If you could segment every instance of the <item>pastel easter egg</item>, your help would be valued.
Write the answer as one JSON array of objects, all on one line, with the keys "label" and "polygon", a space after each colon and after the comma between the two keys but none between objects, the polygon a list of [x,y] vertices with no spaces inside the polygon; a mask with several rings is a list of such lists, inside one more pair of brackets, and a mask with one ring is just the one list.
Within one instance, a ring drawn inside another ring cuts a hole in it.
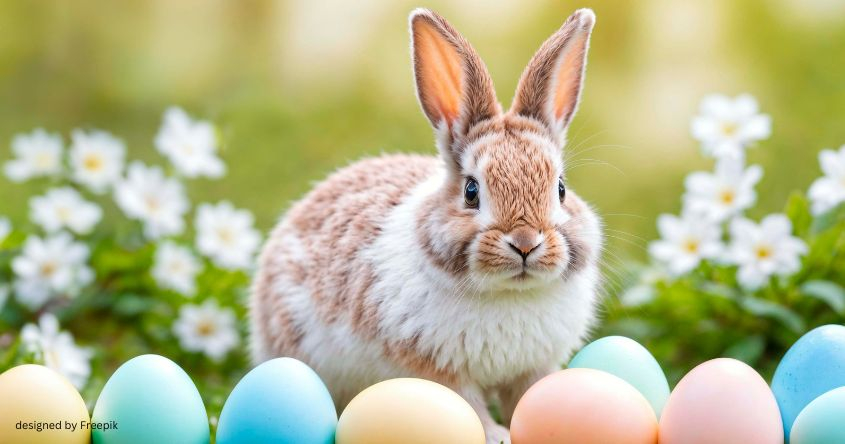
[{"label": "pastel easter egg", "polygon": [[845,387],[840,387],[824,394],[812,401],[800,412],[791,429],[790,442],[794,444],[834,444],[845,443],[845,401]]},{"label": "pastel easter egg", "polygon": [[80,395],[71,383],[61,375],[44,366],[28,364],[15,367],[8,370],[0,375],[0,442],[8,444],[39,444],[43,443],[62,444],[86,444],[90,442],[90,430],[84,427],[90,420],[87,408]]},{"label": "pastel easter egg", "polygon": [[783,425],[788,443],[791,428],[798,415],[812,400],[829,391],[845,385],[845,326],[837,325],[825,325],[812,330],[800,338],[787,352],[778,365],[772,381],[772,389],[778,402],[783,420]]},{"label": "pastel easter egg", "polygon": [[650,404],[638,390],[620,378],[604,371],[585,368],[574,368],[556,372],[535,383],[518,402],[511,423],[511,439],[513,444],[557,444],[564,443],[597,444],[613,443],[618,444],[652,444],[657,442],[657,420]]},{"label": "pastel easter egg", "polygon": [[218,444],[255,443],[302,444],[333,444],[337,422],[337,415],[331,395],[317,374],[305,364],[292,358],[277,358],[262,363],[244,376],[229,395],[219,418],[216,439]]},{"label": "pastel easter egg", "polygon": [[431,444],[485,444],[485,433],[479,418],[471,406],[458,394],[439,384],[426,380],[410,378],[399,378],[385,381],[369,387],[354,398],[342,413],[338,423],[336,444]]},{"label": "pastel easter egg", "polygon": [[727,358],[719,358],[700,364],[684,376],[672,392],[663,411],[660,421],[659,439],[661,444],[779,444],[783,442],[783,430],[777,405],[773,394],[764,380],[756,371],[741,361]]},{"label": "pastel easter egg", "polygon": [[160,443],[205,444],[211,442],[207,414],[201,397],[189,376],[174,362],[162,356],[149,354],[133,358],[118,368],[104,386],[93,411],[92,422],[103,426],[94,430],[92,435],[94,444],[141,444]]},{"label": "pastel easter egg", "polygon": [[636,388],[649,402],[659,418],[670,393],[669,385],[662,369],[657,361],[646,348],[630,338],[619,336],[609,336],[597,340],[589,344],[576,354],[569,363],[568,368],[590,368],[610,373],[624,380]]}]

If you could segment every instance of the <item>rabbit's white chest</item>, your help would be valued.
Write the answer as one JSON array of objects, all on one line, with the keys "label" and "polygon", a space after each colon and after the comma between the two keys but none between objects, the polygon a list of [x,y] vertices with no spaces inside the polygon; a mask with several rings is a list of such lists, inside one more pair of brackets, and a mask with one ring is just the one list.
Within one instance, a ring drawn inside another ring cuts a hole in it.
[{"label": "rabbit's white chest", "polygon": [[432,358],[439,369],[446,369],[483,387],[505,383],[523,373],[559,365],[583,342],[594,320],[596,273],[590,270],[539,289],[490,293],[466,292],[461,286],[461,281],[433,267],[424,253],[417,245],[413,229],[415,201],[421,199],[425,191],[424,185],[395,210],[382,234],[366,253],[367,259],[375,265],[379,279],[371,289],[371,297],[378,299],[379,329],[386,338],[415,344],[417,354]]}]

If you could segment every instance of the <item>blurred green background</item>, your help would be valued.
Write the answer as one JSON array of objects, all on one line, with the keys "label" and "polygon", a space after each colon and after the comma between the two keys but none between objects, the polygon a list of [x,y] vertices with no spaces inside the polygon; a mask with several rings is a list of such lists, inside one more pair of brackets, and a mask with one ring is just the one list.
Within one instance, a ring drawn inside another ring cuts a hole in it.
[{"label": "blurred green background", "polygon": [[[752,93],[773,119],[773,137],[751,152],[751,160],[762,164],[767,172],[759,189],[761,200],[752,217],[781,208],[790,190],[806,188],[819,173],[815,153],[823,147],[839,147],[845,140],[845,2],[833,0],[701,1],[642,0],[637,2],[472,0],[468,1],[240,1],[202,0],[115,2],[81,0],[24,2],[0,0],[0,138],[5,144],[0,160],[8,159],[11,135],[40,126],[67,134],[75,127],[107,129],[129,142],[130,157],[161,161],[151,142],[166,106],[175,104],[218,124],[224,137],[223,157],[231,170],[225,181],[194,181],[190,193],[194,201],[226,197],[255,212],[259,228],[266,232],[287,206],[329,172],[363,156],[396,151],[434,153],[432,133],[415,100],[408,52],[407,13],[415,6],[429,6],[447,17],[474,45],[488,65],[505,105],[509,104],[519,75],[536,48],[578,7],[593,7],[598,15],[582,107],[571,128],[569,147],[575,153],[570,179],[573,188],[596,205],[608,224],[610,263],[645,257],[644,241],[655,237],[654,215],[678,210],[683,176],[691,170],[710,168],[688,133],[688,122],[706,92]],[[25,222],[28,197],[41,188],[14,185],[0,177],[0,214],[10,215],[17,226]]]}]

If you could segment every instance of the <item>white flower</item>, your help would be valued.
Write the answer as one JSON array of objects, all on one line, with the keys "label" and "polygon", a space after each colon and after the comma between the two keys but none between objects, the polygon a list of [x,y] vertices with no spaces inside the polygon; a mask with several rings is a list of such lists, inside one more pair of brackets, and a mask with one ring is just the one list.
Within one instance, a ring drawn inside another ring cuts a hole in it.
[{"label": "white flower", "polygon": [[16,158],[7,162],[5,166],[5,173],[9,179],[15,182],[21,182],[34,177],[51,175],[60,173],[62,165],[62,159],[63,143],[60,135],[48,133],[44,130],[39,128],[28,134],[20,134],[15,136],[12,141],[12,150]]},{"label": "white flower", "polygon": [[37,325],[29,323],[24,326],[21,331],[21,340],[25,347],[31,352],[35,353],[43,362],[45,366],[63,375],[78,389],[83,389],[91,373],[90,360],[93,354],[91,349],[77,346],[72,335],[66,331],[60,331],[58,320],[54,315],[47,313],[41,316]]},{"label": "white flower", "polygon": [[246,269],[252,267],[254,254],[260,243],[260,236],[257,230],[253,228],[253,216],[249,211],[236,209],[226,200],[215,205],[207,204],[199,205],[195,222],[197,233],[197,247],[199,251],[210,258],[218,266],[228,269]]},{"label": "white flower", "polygon": [[44,196],[33,197],[30,201],[30,219],[48,232],[54,232],[66,227],[77,234],[88,234],[100,220],[102,216],[102,211],[99,206],[83,199],[75,189],[68,187],[50,189]]},{"label": "white flower", "polygon": [[718,257],[724,249],[721,240],[721,230],[718,225],[707,219],[688,213],[681,217],[665,214],[658,216],[658,229],[662,239],[651,243],[649,247],[650,254],[657,260],[665,265],[671,275],[677,276],[682,275],[696,268],[703,259],[713,259]]},{"label": "white flower", "polygon": [[217,144],[214,129],[211,124],[205,121],[193,121],[182,108],[172,107],[165,111],[163,123],[155,139],[155,144],[159,152],[166,156],[181,174],[190,178],[201,176],[216,178],[225,174],[225,164],[216,156]]},{"label": "white flower", "polygon": [[236,320],[233,310],[226,308],[220,308],[214,300],[208,300],[201,305],[185,305],[180,308],[179,317],[173,326],[173,330],[179,341],[182,348],[188,351],[203,352],[212,359],[218,361],[224,357],[228,352],[238,344],[239,338],[236,328]]},{"label": "white flower", "polygon": [[201,270],[201,265],[199,261],[187,248],[179,246],[172,242],[167,241],[160,244],[156,250],[155,261],[152,271],[152,275],[160,287],[173,290],[187,296],[192,296],[196,293],[195,277]]},{"label": "white flower", "polygon": [[14,290],[17,301],[33,310],[40,307],[51,297],[57,294],[75,295],[81,288],[93,280],[93,272],[86,264],[89,254],[88,246],[74,241],[68,233],[61,232],[45,239],[34,236],[27,237],[21,255],[12,260],[12,269],[16,277]]},{"label": "white flower", "polygon": [[754,204],[757,198],[754,187],[762,177],[762,168],[756,164],[744,169],[741,161],[729,158],[724,158],[717,161],[714,173],[704,172],[695,172],[689,175],[685,181],[686,191],[684,198],[685,210],[710,218],[715,221],[720,222],[737,215]]},{"label": "white flower", "polygon": [[120,179],[124,163],[126,148],[124,143],[107,132],[99,131],[92,131],[87,133],[81,130],[74,130],[72,134],[72,146],[70,150],[70,161],[73,172],[73,179],[77,182],[86,186],[96,193],[102,193]]},{"label": "white flower", "polygon": [[814,215],[819,215],[832,209],[845,201],[845,144],[838,151],[830,150],[824,150],[820,152],[819,157],[820,166],[825,175],[815,180],[808,191],[808,195],[812,203],[812,211]]},{"label": "white flower", "polygon": [[771,275],[789,276],[800,269],[800,257],[807,252],[807,246],[802,240],[791,235],[792,225],[788,218],[782,214],[773,214],[764,218],[759,225],[745,218],[734,219],[730,225],[731,243],[727,257],[731,262],[739,266],[737,277],[740,284],[747,289],[755,289],[761,287]]},{"label": "white flower", "polygon": [[758,106],[756,101],[750,94],[742,94],[733,99],[723,95],[707,95],[700,104],[699,115],[693,118],[691,124],[691,132],[693,137],[701,142],[704,152],[715,157],[725,157],[744,158],[744,149],[752,143],[767,138],[771,131],[771,121],[768,115],[758,113]]},{"label": "white flower", "polygon": [[12,231],[11,221],[6,217],[0,216],[0,244],[2,244]]},{"label": "white flower", "polygon": [[145,236],[154,239],[169,235],[180,234],[184,229],[183,215],[189,210],[189,204],[183,186],[178,180],[166,177],[160,167],[149,167],[140,162],[133,162],[128,168],[126,179],[118,183],[115,188],[115,198],[118,205],[128,217],[142,221],[144,225]]}]

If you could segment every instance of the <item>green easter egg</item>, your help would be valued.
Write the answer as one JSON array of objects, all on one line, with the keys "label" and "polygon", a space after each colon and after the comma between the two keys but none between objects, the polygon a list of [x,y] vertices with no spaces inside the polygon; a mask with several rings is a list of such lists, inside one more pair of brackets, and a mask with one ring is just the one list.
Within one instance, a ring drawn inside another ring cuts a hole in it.
[{"label": "green easter egg", "polygon": [[148,444],[152,443],[209,444],[210,436],[207,414],[201,397],[189,376],[173,361],[158,355],[142,355],[128,361],[118,368],[107,382],[98,399],[92,415],[92,423],[103,428],[94,428],[92,435],[94,444]]},{"label": "green easter egg", "polygon": [[636,388],[649,401],[658,419],[669,396],[670,390],[665,374],[659,364],[649,351],[637,342],[629,338],[620,336],[609,336],[597,340],[589,344],[574,356],[569,364],[568,368],[589,368],[604,371],[614,375],[624,380]]},{"label": "green easter egg", "polygon": [[793,424],[790,435],[790,444],[834,444],[845,443],[845,426],[842,425],[845,418],[845,386],[827,392],[810,402],[799,414]]}]

